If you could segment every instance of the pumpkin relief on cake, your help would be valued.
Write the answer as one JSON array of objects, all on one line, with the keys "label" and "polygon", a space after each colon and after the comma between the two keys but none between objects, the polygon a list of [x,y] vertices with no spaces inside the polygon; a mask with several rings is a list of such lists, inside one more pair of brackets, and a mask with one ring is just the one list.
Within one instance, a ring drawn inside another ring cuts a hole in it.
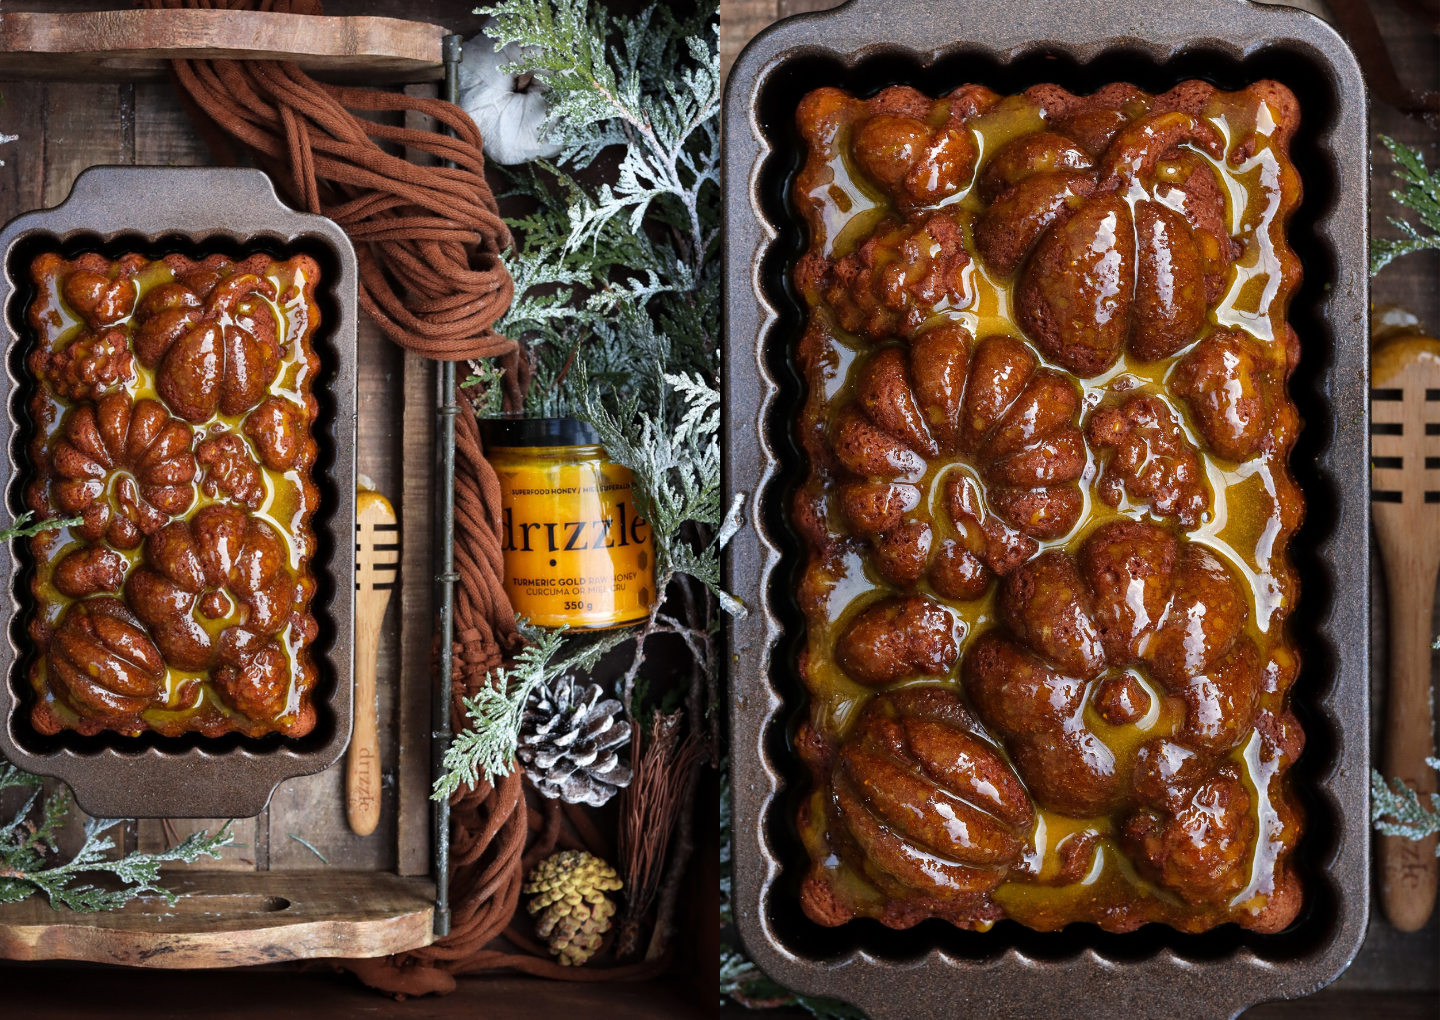
[{"label": "pumpkin relief on cake", "polygon": [[39,519],[75,520],[33,537],[35,610],[30,620],[32,721],[40,732],[199,734],[304,735],[316,724],[313,596],[315,539],[310,522],[319,498],[311,476],[317,452],[313,429],[318,406],[310,390],[320,363],[311,343],[321,320],[315,298],[320,267],[306,255],[281,261],[264,254],[245,259],[82,255],[70,260],[48,252],[30,266],[36,293],[27,317],[35,338],[27,363],[34,378],[30,456],[35,469],[24,499]]},{"label": "pumpkin relief on cake", "polygon": [[900,85],[863,100],[831,87],[809,92],[796,114],[806,156],[792,187],[809,239],[792,272],[809,317],[792,355],[808,386],[795,426],[809,465],[791,514],[808,554],[798,593],[808,632],[799,668],[810,699],[794,742],[813,779],[796,821],[811,861],[799,893],[806,914],[827,926],[866,916],[900,928],[934,917],[981,931],[1006,917],[1045,931],[1083,920],[1120,933],[1154,921],[1197,932],[1228,921],[1262,933],[1286,928],[1304,901],[1293,858],[1303,820],[1287,774],[1304,744],[1287,696],[1300,662],[1285,625],[1300,593],[1286,550],[1304,509],[1287,461],[1301,423],[1286,388],[1301,346],[1286,317],[1301,271],[1284,233],[1302,192],[1287,150],[1301,111],[1288,89],[1264,80],[1232,94],[1192,80],[1156,96],[1120,83],[1081,97],[1047,84],[1007,97],[970,85],[935,99]]}]

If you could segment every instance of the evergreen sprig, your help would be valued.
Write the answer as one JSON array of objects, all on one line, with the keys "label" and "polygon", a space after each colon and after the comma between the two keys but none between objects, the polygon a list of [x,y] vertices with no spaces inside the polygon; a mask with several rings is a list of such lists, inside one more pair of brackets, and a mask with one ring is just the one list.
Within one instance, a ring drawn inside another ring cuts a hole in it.
[{"label": "evergreen sprig", "polygon": [[[1385,835],[1402,837],[1408,840],[1420,840],[1432,834],[1440,833],[1440,794],[1431,793],[1427,796],[1431,804],[1428,808],[1422,803],[1418,794],[1397,777],[1388,784],[1380,772],[1372,767],[1372,821],[1376,829]],[[1440,770],[1440,759],[1427,757],[1426,762],[1432,768]],[[1440,845],[1435,854],[1440,857]]]},{"label": "evergreen sprig", "polygon": [[474,696],[462,699],[468,725],[457,734],[443,757],[444,772],[434,785],[431,798],[438,801],[451,797],[461,786],[476,787],[481,780],[492,785],[509,773],[514,765],[522,713],[531,693],[538,687],[551,684],[567,672],[591,669],[601,656],[629,636],[623,631],[604,633],[568,650],[563,656],[565,630],[548,630],[520,623],[527,642],[512,666],[495,669]]},{"label": "evergreen sprig", "polygon": [[1421,223],[1430,233],[1422,233],[1415,224],[1392,216],[1388,221],[1405,235],[1396,240],[1374,239],[1371,246],[1370,269],[1372,277],[1397,257],[1424,250],[1440,249],[1440,177],[1428,170],[1422,155],[1390,137],[1382,135],[1378,139],[1390,152],[1398,165],[1394,173],[1404,187],[1390,191],[1391,197],[1400,204],[1417,212]]},{"label": "evergreen sprig", "polygon": [[651,203],[666,198],[677,205],[668,212],[681,214],[691,252],[704,252],[714,241],[716,227],[703,223],[700,196],[707,184],[718,188],[718,111],[721,87],[717,51],[697,31],[703,23],[718,40],[718,26],[710,19],[711,8],[701,4],[700,21],[678,21],[665,5],[654,5],[634,18],[611,18],[604,7],[581,0],[504,0],[474,13],[492,16],[488,31],[500,47],[512,42],[538,47],[538,55],[523,65],[508,66],[509,73],[534,73],[547,87],[548,117],[543,129],[549,141],[562,147],[558,162],[588,166],[603,149],[616,144],[626,147],[614,184],[602,184],[593,196],[580,189],[569,209],[568,250],[596,240],[610,219],[627,212],[631,234],[642,233]]},{"label": "evergreen sprig", "polygon": [[[721,517],[720,482],[719,408],[720,394],[700,374],[666,373],[659,369],[654,388],[661,402],[655,412],[641,410],[639,398],[631,398],[614,414],[583,385],[585,370],[581,367],[583,415],[596,429],[610,459],[632,471],[636,503],[656,534],[656,588],[662,592],[676,572],[686,574],[703,583],[727,612],[743,617],[745,606],[720,587],[719,552],[738,527],[742,502],[738,495],[724,521]],[[695,544],[683,537],[683,529],[690,524],[698,524],[716,536],[697,551]],[[667,403],[679,405],[670,413]]]},{"label": "evergreen sprig", "polygon": [[[587,395],[602,401],[614,415],[632,398],[648,408],[664,397],[664,380],[651,371],[658,356],[668,372],[700,373],[713,383],[717,376],[716,342],[719,329],[719,62],[714,0],[701,1],[692,17],[681,20],[662,4],[631,18],[618,18],[584,0],[505,0],[476,12],[493,16],[486,30],[501,45],[514,41],[535,47],[524,68],[547,83],[548,139],[563,146],[558,159],[508,171],[510,191],[535,202],[534,212],[510,221],[518,246],[506,260],[516,284],[516,300],[497,328],[527,340],[536,368],[525,411],[532,416],[565,416],[580,413]],[[610,147],[618,147],[619,159],[613,182],[587,187],[574,176]],[[599,392],[586,395],[574,368],[583,360],[586,384]],[[652,342],[656,332],[666,339],[663,352]],[[640,318],[649,319],[649,330],[636,331]]]},{"label": "evergreen sprig", "polygon": [[32,537],[45,531],[58,529],[64,527],[78,526],[83,520],[79,517],[56,519],[52,518],[32,521],[32,512],[26,511],[17,516],[9,528],[0,529],[0,543],[16,539]]},{"label": "evergreen sprig", "polygon": [[[106,833],[124,820],[88,818],[84,823],[84,841],[78,852],[68,861],[59,860],[58,832],[67,819],[72,802],[68,789],[63,787],[42,800],[42,779],[0,762],[0,791],[10,788],[32,788],[32,792],[9,822],[0,827],[0,903],[17,902],[39,892],[45,893],[52,908],[66,907],[79,912],[115,911],[143,892],[157,893],[173,905],[177,895],[159,885],[161,865],[171,861],[192,863],[205,855],[219,860],[220,849],[234,842],[228,821],[213,838],[206,830],[191,834],[175,846],[159,853],[135,853],[113,860],[106,856],[116,845]],[[106,889],[87,884],[74,884],[85,874],[107,873],[124,885],[119,889]]]}]

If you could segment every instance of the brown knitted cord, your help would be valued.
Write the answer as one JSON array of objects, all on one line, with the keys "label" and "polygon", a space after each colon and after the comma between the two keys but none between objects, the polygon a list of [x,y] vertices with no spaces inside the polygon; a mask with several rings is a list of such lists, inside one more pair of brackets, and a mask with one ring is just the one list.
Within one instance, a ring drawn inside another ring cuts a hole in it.
[{"label": "brown knitted cord", "polygon": [[[393,341],[424,356],[445,360],[497,357],[505,369],[505,407],[518,409],[531,372],[518,344],[492,329],[513,298],[513,283],[499,257],[512,241],[484,175],[482,139],[467,113],[444,101],[320,84],[287,61],[172,61],[175,82],[202,135],[222,163],[235,163],[228,138],[240,141],[294,203],[338,221],[355,243],[361,278],[360,305]],[[608,969],[561,968],[540,947],[516,933],[512,942],[531,952],[517,954],[483,949],[508,928],[519,902],[529,818],[518,768],[497,785],[461,791],[452,802],[451,935],[429,947],[383,960],[342,961],[366,982],[399,995],[452,990],[454,974],[506,967],[545,977],[587,980],[648,977],[664,962]],[[456,431],[456,573],[452,718],[464,722],[460,698],[471,694],[521,641],[502,582],[499,481],[483,453],[476,417],[462,393]],[[149,8],[269,9],[281,13],[320,14],[319,0],[141,0]],[[456,135],[392,127],[356,117],[350,110],[423,112]],[[421,166],[387,153],[377,141],[403,145],[452,162],[454,167]],[[558,827],[542,827],[531,852],[547,855],[560,835]]]}]

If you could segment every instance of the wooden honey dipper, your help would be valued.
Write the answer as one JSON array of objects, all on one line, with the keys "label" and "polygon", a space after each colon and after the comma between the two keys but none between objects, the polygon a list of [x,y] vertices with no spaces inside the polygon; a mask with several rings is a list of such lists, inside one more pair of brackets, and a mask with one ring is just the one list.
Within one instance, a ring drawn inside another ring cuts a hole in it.
[{"label": "wooden honey dipper", "polygon": [[381,799],[381,778],[376,677],[380,631],[395,580],[399,553],[397,519],[391,503],[380,493],[362,488],[357,492],[356,515],[356,590],[354,724],[346,771],[346,802],[349,825],[357,835],[370,835],[378,825]]},{"label": "wooden honey dipper", "polygon": [[[1423,795],[1436,790],[1437,775],[1424,761],[1434,753],[1431,704],[1432,618],[1437,572],[1440,568],[1440,340],[1419,334],[1415,317],[1397,311],[1377,312],[1373,334],[1371,407],[1372,517],[1385,570],[1389,605],[1390,666],[1388,700],[1378,766],[1386,777],[1398,777]],[[1424,926],[1432,910],[1437,890],[1436,836],[1417,841],[1388,836],[1378,836],[1382,904],[1389,921],[1400,931],[1414,931]]]}]

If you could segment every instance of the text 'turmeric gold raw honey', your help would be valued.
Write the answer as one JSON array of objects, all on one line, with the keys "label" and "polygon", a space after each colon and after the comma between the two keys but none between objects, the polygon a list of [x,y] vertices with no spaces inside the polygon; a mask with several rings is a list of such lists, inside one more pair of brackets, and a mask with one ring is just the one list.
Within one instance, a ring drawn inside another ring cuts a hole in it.
[{"label": "text 'turmeric gold raw honey'", "polygon": [[516,614],[539,626],[604,629],[645,619],[654,590],[654,551],[650,524],[635,508],[630,470],[611,462],[590,425],[572,418],[547,419],[487,419],[481,422],[487,456],[498,475],[502,496],[504,584]]}]

